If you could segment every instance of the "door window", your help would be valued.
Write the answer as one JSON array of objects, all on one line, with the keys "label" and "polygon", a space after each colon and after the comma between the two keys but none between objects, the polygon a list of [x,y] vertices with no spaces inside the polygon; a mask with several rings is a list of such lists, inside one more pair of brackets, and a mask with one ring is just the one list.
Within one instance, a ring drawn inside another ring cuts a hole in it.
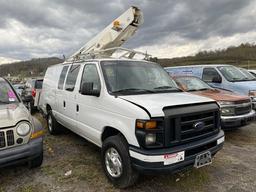
[{"label": "door window", "polygon": [[211,68],[205,68],[203,69],[203,73],[202,77],[203,81],[211,83],[209,82],[212,82],[214,77],[218,77],[221,78],[219,74],[216,70],[217,69]]},{"label": "door window", "polygon": [[65,90],[69,91],[73,91],[74,90],[77,78],[80,67],[80,65],[72,65],[69,70],[66,81],[65,86]]},{"label": "door window", "polygon": [[63,89],[63,87],[66,75],[67,71],[69,66],[64,66],[60,75],[59,81],[58,84],[58,89]]},{"label": "door window", "polygon": [[80,89],[81,89],[82,85],[85,83],[93,83],[93,90],[100,90],[100,80],[97,70],[96,65],[92,64],[89,64],[85,65],[82,78]]}]

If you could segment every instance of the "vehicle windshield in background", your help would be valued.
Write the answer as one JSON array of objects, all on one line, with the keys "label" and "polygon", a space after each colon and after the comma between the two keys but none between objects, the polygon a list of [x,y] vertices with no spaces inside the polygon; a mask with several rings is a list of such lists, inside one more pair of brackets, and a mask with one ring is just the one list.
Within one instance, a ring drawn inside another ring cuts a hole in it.
[{"label": "vehicle windshield in background", "polygon": [[16,102],[18,102],[17,96],[16,95],[12,88],[10,86],[6,81],[2,80],[0,80],[0,105],[4,104],[8,104]]},{"label": "vehicle windshield in background", "polygon": [[236,67],[232,66],[220,66],[222,67],[218,67],[218,68],[222,74],[227,80],[232,82],[243,81],[251,81],[256,80],[256,78],[252,75],[248,73],[246,73],[240,69]]},{"label": "vehicle windshield in background", "polygon": [[116,94],[135,94],[133,93],[140,94],[151,93],[170,92],[174,92],[180,91],[176,84],[164,70],[162,67],[157,64],[153,63],[137,61],[102,61],[101,64],[104,76],[109,92]]},{"label": "vehicle windshield in background", "polygon": [[243,68],[240,68],[240,69],[242,72],[243,73],[247,76],[252,78],[252,80],[256,80],[256,77],[251,73],[247,70]]},{"label": "vehicle windshield in background", "polygon": [[42,89],[43,81],[44,80],[36,80],[35,85],[35,89]]},{"label": "vehicle windshield in background", "polygon": [[193,77],[178,77],[174,80],[176,80],[177,84],[181,86],[185,91],[199,91],[211,89],[213,88],[211,87],[207,84],[201,80],[197,78]]}]

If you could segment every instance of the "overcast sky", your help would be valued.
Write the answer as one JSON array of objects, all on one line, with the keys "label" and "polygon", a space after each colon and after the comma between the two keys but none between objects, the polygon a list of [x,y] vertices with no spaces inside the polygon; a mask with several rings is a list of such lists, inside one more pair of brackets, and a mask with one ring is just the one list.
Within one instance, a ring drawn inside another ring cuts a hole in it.
[{"label": "overcast sky", "polygon": [[256,38],[256,0],[140,0],[136,1],[126,0],[23,0],[0,0],[0,63],[4,63],[16,60],[25,60],[38,57],[45,57],[56,56],[60,57],[64,54],[68,56],[77,50],[113,20],[132,5],[135,5],[141,8],[144,14],[144,23],[133,38],[128,41],[124,46],[130,48],[135,48],[149,53],[158,57],[175,57],[192,55],[201,50],[217,49],[224,48],[233,45],[238,45],[243,42],[255,42]]}]

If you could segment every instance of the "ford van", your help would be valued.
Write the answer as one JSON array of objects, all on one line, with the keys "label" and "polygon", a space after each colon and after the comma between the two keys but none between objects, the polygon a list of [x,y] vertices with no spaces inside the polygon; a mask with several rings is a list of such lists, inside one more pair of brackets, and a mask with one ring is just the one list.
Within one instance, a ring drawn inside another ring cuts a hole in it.
[{"label": "ford van", "polygon": [[214,100],[181,91],[160,65],[147,61],[131,59],[96,59],[72,62],[67,62],[49,67],[45,75],[39,105],[47,119],[49,133],[58,134],[61,130],[62,125],[100,147],[102,152],[101,159],[103,168],[107,177],[115,186],[123,188],[134,184],[140,174],[154,174],[166,172],[173,173],[188,167],[194,167],[199,168],[210,164],[214,155],[222,148],[224,141],[224,134],[220,127],[220,112],[218,104]]}]

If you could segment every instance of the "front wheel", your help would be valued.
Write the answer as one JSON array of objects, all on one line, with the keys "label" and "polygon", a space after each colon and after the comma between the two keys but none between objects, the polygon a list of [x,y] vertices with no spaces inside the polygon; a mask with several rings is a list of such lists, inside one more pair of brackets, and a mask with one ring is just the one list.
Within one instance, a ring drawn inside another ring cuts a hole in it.
[{"label": "front wheel", "polygon": [[47,122],[48,130],[50,134],[55,135],[59,133],[60,133],[60,125],[56,120],[52,113],[52,111],[49,111],[48,115],[47,116]]},{"label": "front wheel", "polygon": [[29,162],[29,168],[32,169],[38,167],[40,167],[43,161],[43,151],[39,156],[35,158],[30,161]]},{"label": "front wheel", "polygon": [[125,188],[134,184],[137,180],[139,175],[138,174],[132,167],[131,160],[129,155],[128,146],[126,140],[120,135],[115,135],[117,136],[112,136],[108,138],[103,142],[102,151],[102,165],[106,175],[110,181],[111,182],[117,187],[120,188]]}]

